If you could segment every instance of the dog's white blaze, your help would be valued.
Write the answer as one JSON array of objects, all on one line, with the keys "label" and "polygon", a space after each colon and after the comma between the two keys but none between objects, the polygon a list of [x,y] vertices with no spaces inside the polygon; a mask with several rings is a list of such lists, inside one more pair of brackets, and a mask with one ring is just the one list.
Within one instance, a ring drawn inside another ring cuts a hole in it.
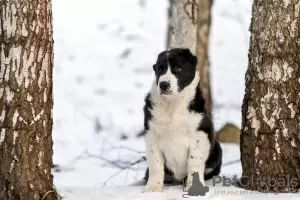
[{"label": "dog's white blaze", "polygon": [[178,81],[175,75],[173,74],[172,73],[169,65],[168,64],[168,69],[166,73],[161,76],[160,76],[157,87],[159,93],[161,92],[160,89],[159,85],[160,83],[165,81],[169,83],[170,83],[170,88],[169,90],[172,95],[178,94],[179,93],[178,90],[179,90],[178,85]]},{"label": "dog's white blaze", "polygon": [[[151,113],[153,117],[149,124],[149,130],[146,136],[147,156],[147,160],[150,171],[150,175],[145,191],[161,191],[163,186],[162,182],[164,171],[164,162],[170,170],[171,169],[176,179],[181,180],[188,175],[188,180],[190,175],[189,171],[198,171],[200,180],[204,185],[204,177],[205,163],[209,155],[210,145],[207,134],[202,131],[196,131],[203,118],[202,114],[191,112],[187,109],[195,94],[195,88],[197,87],[199,80],[199,76],[197,72],[195,77],[191,84],[185,88],[177,95],[173,98],[167,99],[161,97],[154,80],[150,93],[155,106],[154,107]],[[166,76],[162,77],[164,81],[169,80],[171,81],[171,73],[168,68]]]}]

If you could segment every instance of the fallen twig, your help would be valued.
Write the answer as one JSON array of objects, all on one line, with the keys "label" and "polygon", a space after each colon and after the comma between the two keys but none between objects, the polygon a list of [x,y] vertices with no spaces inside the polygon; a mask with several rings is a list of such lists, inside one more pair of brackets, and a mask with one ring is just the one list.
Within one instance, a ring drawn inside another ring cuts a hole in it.
[{"label": "fallen twig", "polygon": [[240,159],[238,159],[236,160],[230,161],[226,163],[223,164],[222,167],[228,166],[234,164],[241,162]]},{"label": "fallen twig", "polygon": [[142,156],[144,157],[142,157],[136,161],[130,164],[131,165],[127,167],[122,169],[119,171],[111,175],[107,180],[102,183],[103,187],[104,186],[113,178],[122,172],[126,169],[128,169],[137,164],[142,162],[146,161],[146,157]]}]

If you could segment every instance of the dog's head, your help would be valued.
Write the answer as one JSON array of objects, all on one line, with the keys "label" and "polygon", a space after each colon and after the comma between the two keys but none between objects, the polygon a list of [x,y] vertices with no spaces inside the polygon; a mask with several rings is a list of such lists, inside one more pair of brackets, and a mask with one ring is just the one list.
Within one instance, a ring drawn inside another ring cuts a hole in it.
[{"label": "dog's head", "polygon": [[155,70],[157,90],[160,95],[167,96],[171,96],[179,94],[180,92],[192,82],[195,77],[197,63],[198,61],[196,56],[191,53],[189,49],[175,48],[170,50],[161,52],[158,56],[157,61],[153,66],[154,72]]}]

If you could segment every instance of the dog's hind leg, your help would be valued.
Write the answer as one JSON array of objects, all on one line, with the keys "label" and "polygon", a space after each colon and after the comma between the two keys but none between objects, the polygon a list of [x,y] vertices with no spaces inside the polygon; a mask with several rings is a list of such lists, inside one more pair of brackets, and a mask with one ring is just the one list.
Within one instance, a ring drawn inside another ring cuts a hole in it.
[{"label": "dog's hind leg", "polygon": [[219,142],[217,141],[215,141],[215,143],[208,159],[206,162],[205,176],[205,180],[207,180],[219,175],[221,170],[222,160],[222,150]]}]

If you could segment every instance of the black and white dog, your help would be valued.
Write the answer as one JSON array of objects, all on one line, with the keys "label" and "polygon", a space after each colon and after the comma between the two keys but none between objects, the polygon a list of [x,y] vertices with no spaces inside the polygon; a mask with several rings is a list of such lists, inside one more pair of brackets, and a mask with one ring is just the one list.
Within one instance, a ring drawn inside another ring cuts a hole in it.
[{"label": "black and white dog", "polygon": [[205,109],[205,102],[199,84],[199,76],[197,68],[197,57],[192,54],[189,49],[176,48],[160,53],[156,62],[153,66],[156,77],[148,94],[145,99],[144,114],[144,121],[146,144],[147,161],[148,167],[145,177],[147,183],[144,192],[161,192],[163,189],[163,183],[169,183],[186,180],[186,187],[189,188],[192,182],[192,172],[198,172],[200,181],[205,186],[205,181],[220,173],[222,158],[222,151],[219,143],[216,141],[212,122]]}]

